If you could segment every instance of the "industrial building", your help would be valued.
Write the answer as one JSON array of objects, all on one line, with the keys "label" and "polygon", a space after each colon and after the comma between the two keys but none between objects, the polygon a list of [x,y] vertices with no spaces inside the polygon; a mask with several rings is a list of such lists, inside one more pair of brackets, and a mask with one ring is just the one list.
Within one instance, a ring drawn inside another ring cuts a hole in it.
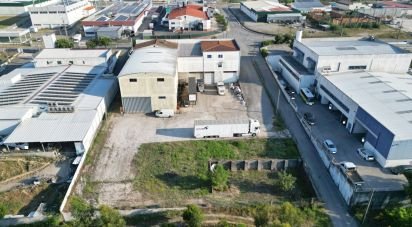
[{"label": "industrial building", "polygon": [[121,34],[124,30],[132,34],[136,33],[142,22],[145,16],[152,6],[151,0],[140,0],[136,2],[116,2],[102,10],[87,18],[82,21],[81,23],[83,27],[85,36],[88,37],[95,37],[99,34],[103,35],[102,34],[103,30],[98,30],[104,28],[104,36],[109,37],[117,37],[120,30],[116,29],[111,30],[109,35],[109,30],[106,29],[106,27],[115,27],[120,28]]},{"label": "industrial building", "polygon": [[0,0],[0,15],[3,16],[13,16],[25,14],[28,14],[29,8],[30,7],[41,7],[53,4],[55,4],[61,1],[62,0]]},{"label": "industrial building", "polygon": [[293,55],[268,59],[275,70],[280,71],[283,79],[294,89],[299,92],[301,88],[310,88],[321,104],[328,104],[331,109],[340,111],[341,121],[348,131],[364,142],[364,147],[372,151],[380,165],[384,167],[389,167],[412,164],[412,111],[411,107],[412,101],[412,86],[407,81],[412,80],[412,76],[407,73],[412,59],[412,54],[397,47],[370,37],[364,38],[330,38],[302,39],[301,32],[298,32],[293,47]]},{"label": "industrial building", "polygon": [[330,12],[332,9],[331,5],[326,5],[322,4],[319,0],[296,0],[291,4],[291,8],[296,10],[302,13],[317,12]]},{"label": "industrial building", "polygon": [[332,104],[334,108],[338,109],[347,119],[346,128],[350,133],[361,136],[364,140],[364,146],[369,150],[373,151],[376,159],[381,166],[386,167],[391,167],[401,165],[412,165],[412,84],[404,81],[412,81],[412,76],[409,74],[398,74],[383,72],[373,72],[359,71],[357,72],[346,72],[326,74],[317,78],[318,86],[318,93],[322,104]]},{"label": "industrial building", "polygon": [[168,20],[169,26],[169,30],[210,30],[211,26],[211,21],[207,14],[207,8],[200,5],[182,5],[184,6],[172,9],[170,13],[166,16]]},{"label": "industrial building", "polygon": [[35,67],[48,67],[53,66],[72,65],[72,64],[76,65],[99,66],[104,67],[108,67],[110,64],[112,53],[111,49],[81,49],[57,48],[55,49],[44,49],[34,58],[33,62]]},{"label": "industrial building", "polygon": [[71,26],[83,18],[92,14],[97,10],[86,0],[82,0],[78,1],[61,1],[57,3],[51,5],[40,7],[29,7],[30,18],[34,27],[41,28],[55,28],[64,26],[66,27]]},{"label": "industrial building", "polygon": [[179,82],[188,82],[190,78],[203,79],[206,84],[214,84],[220,81],[228,83],[237,81],[239,77],[240,63],[240,50],[235,40],[227,40],[158,40],[144,41],[136,44],[134,51],[118,76],[124,111],[127,113],[144,112],[150,112],[162,109],[170,109],[175,110],[177,107],[177,87]]},{"label": "industrial building", "polygon": [[104,67],[70,65],[72,66],[62,66],[38,68],[20,68],[0,77],[0,121],[1,131],[6,138],[4,143],[10,151],[14,148],[12,144],[27,143],[31,149],[45,150],[45,147],[51,144],[63,144],[74,148],[78,154],[87,151],[90,147],[101,121],[117,91],[117,81],[113,75],[103,76]]},{"label": "industrial building", "polygon": [[246,1],[240,3],[240,10],[244,13],[255,22],[301,22],[305,18],[296,10],[281,4],[276,1],[270,1],[258,0],[256,1]]},{"label": "industrial building", "polygon": [[15,29],[4,29],[0,30],[0,43],[20,44],[25,43],[30,41],[31,37],[30,30],[28,29],[21,29],[17,28]]},{"label": "industrial building", "polygon": [[[15,69],[11,72],[0,77],[0,135],[4,140],[4,146],[0,149],[12,151],[17,148],[17,144],[24,144],[32,150],[44,150],[59,145],[75,150],[79,154],[88,150],[102,120],[118,89],[117,78],[110,74],[104,74],[110,66],[96,62],[95,66],[91,63],[76,65],[76,60],[71,64],[52,65],[48,67],[22,68]],[[89,53],[92,57],[98,51],[105,54],[112,53],[107,50],[82,50],[81,54],[84,59]],[[68,50],[50,49],[40,55],[48,54],[50,58],[57,56],[51,52],[55,50],[57,54]],[[109,57],[109,61],[114,57]]]}]

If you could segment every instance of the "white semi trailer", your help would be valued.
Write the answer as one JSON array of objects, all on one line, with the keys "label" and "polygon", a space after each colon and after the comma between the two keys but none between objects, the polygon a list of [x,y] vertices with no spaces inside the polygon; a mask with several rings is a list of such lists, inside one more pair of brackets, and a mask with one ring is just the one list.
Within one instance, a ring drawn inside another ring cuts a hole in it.
[{"label": "white semi trailer", "polygon": [[245,120],[237,119],[232,119],[228,120],[195,120],[194,131],[194,138],[208,138],[231,137],[237,137],[244,136],[248,135],[255,136],[260,132],[260,124],[258,120],[250,119],[243,119]]}]

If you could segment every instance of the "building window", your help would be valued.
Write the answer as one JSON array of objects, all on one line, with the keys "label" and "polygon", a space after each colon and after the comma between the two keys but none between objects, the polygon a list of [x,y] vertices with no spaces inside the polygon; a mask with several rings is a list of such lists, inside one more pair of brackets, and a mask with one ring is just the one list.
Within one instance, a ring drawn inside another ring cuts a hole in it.
[{"label": "building window", "polygon": [[130,77],[129,82],[137,82],[137,79],[135,78],[131,78]]},{"label": "building window", "polygon": [[83,60],[83,64],[86,64],[85,60],[84,62]]},{"label": "building window", "polygon": [[166,99],[166,96],[159,96],[158,99]]},{"label": "building window", "polygon": [[174,25],[175,23],[176,22],[171,22],[171,25]]},{"label": "building window", "polygon": [[218,65],[219,68],[221,68],[223,64],[222,62],[219,62]]},{"label": "building window", "polygon": [[212,57],[212,55],[207,55],[207,58],[211,59]]},{"label": "building window", "polygon": [[218,57],[219,58],[223,58],[223,54],[219,54]]},{"label": "building window", "polygon": [[47,14],[47,11],[40,11],[40,14]]},{"label": "building window", "polygon": [[69,61],[69,64],[73,64],[74,62],[73,61]]},{"label": "building window", "polygon": [[49,64],[53,64],[53,61],[47,61],[48,66]]},{"label": "building window", "polygon": [[31,14],[38,14],[38,12],[31,12]]},{"label": "building window", "polygon": [[49,11],[49,14],[56,14],[58,12],[56,11]]},{"label": "building window", "polygon": [[359,65],[355,66],[349,66],[348,69],[350,70],[354,70],[365,69],[368,67],[365,65]]},{"label": "building window", "polygon": [[58,11],[58,13],[63,14],[67,13],[64,11]]},{"label": "building window", "polygon": [[62,64],[62,61],[57,61],[57,64],[60,64],[58,65]]},{"label": "building window", "polygon": [[164,82],[164,78],[157,78],[157,82]]}]

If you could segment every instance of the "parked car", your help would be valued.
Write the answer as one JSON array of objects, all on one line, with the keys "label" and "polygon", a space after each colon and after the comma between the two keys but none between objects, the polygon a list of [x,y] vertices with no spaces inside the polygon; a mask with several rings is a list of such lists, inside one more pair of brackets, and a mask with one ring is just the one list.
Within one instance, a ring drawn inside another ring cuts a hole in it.
[{"label": "parked car", "polygon": [[399,175],[397,174],[402,174],[406,172],[412,172],[412,165],[401,165],[399,166],[398,166],[390,168],[390,171],[394,174]]},{"label": "parked car", "polygon": [[292,100],[296,98],[296,93],[294,89],[288,86],[286,86],[285,89],[286,93],[289,95]]},{"label": "parked car", "polygon": [[304,121],[309,125],[315,125],[316,121],[315,123],[315,117],[313,116],[314,115],[308,112],[305,112],[303,116]]},{"label": "parked car", "polygon": [[327,139],[326,139],[323,143],[324,148],[329,151],[329,152],[333,154],[337,153],[337,148],[333,142],[331,141],[333,140]]},{"label": "parked car", "polygon": [[163,118],[169,117],[169,118],[173,116],[174,116],[174,110],[170,109],[162,109],[157,111],[156,110],[155,115],[156,117]]},{"label": "parked car", "polygon": [[204,92],[204,83],[203,79],[198,79],[197,82],[197,88],[199,92]]},{"label": "parked car", "polygon": [[223,82],[218,82],[217,85],[217,91],[218,95],[225,95],[225,87]]},{"label": "parked car", "polygon": [[360,156],[363,159],[367,161],[374,161],[375,159],[375,158],[372,152],[364,148],[359,148],[358,147],[357,152]]},{"label": "parked car", "polygon": [[13,143],[11,144],[6,144],[10,147],[14,147],[17,150],[28,150],[29,148],[29,147],[28,143]]}]

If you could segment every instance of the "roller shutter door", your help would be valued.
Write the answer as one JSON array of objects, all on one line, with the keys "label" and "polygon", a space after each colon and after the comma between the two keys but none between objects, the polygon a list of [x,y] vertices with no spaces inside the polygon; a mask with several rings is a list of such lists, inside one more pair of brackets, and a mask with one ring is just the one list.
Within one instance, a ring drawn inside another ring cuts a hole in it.
[{"label": "roller shutter door", "polygon": [[204,73],[204,83],[207,85],[214,84],[214,73],[212,72],[210,73]]},{"label": "roller shutter door", "polygon": [[151,98],[149,97],[125,97],[121,99],[123,100],[122,101],[125,113],[133,113],[142,112],[147,113],[152,112],[151,103]]}]

